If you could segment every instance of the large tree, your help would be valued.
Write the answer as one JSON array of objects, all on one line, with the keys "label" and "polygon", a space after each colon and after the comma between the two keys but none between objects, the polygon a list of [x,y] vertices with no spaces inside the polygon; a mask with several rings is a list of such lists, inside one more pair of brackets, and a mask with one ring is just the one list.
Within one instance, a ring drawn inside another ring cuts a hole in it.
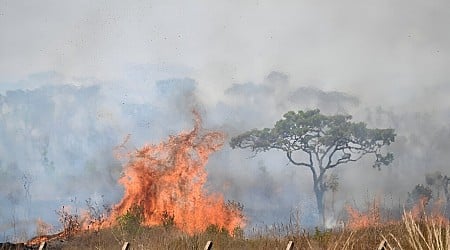
[{"label": "large tree", "polygon": [[230,144],[231,148],[248,148],[256,154],[262,152],[274,149],[283,151],[291,163],[297,166],[305,167],[311,171],[313,180],[313,188],[316,197],[317,207],[323,223],[325,219],[324,208],[324,194],[330,187],[326,180],[327,171],[341,165],[351,162],[356,162],[366,155],[372,155],[374,159],[373,167],[380,169],[382,165],[389,165],[393,160],[393,153],[383,151],[384,146],[389,145],[395,140],[395,134],[393,129],[369,129],[364,122],[351,122],[352,117],[348,115],[327,115],[321,114],[319,109],[306,111],[290,111],[283,115],[282,119],[276,122],[274,128],[254,129],[232,138]]}]

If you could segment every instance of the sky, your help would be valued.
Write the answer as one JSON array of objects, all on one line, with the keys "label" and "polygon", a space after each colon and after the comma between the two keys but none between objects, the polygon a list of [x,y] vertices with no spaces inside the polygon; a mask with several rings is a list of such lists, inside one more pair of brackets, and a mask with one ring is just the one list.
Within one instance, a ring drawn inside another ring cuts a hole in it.
[{"label": "sky", "polygon": [[[9,230],[6,237],[18,237],[20,229],[30,236],[34,232],[18,222],[28,225],[38,217],[51,221],[58,206],[78,197],[81,202],[88,197],[106,197],[106,202],[113,203],[120,199],[121,188],[116,183],[122,165],[112,156],[111,149],[130,133],[134,146],[157,142],[192,125],[192,107],[201,111],[207,128],[224,131],[230,137],[252,128],[269,127],[288,110],[318,108],[327,113],[348,113],[372,126],[396,128],[398,137],[393,147],[397,160],[385,171],[375,171],[363,163],[340,170],[342,204],[350,200],[361,200],[368,190],[401,199],[428,172],[447,169],[450,128],[449,69],[450,63],[450,2],[444,0],[352,1],[186,1],[43,1],[0,0],[0,169],[3,181],[0,185],[0,231]],[[291,209],[300,207],[310,214],[310,177],[306,171],[290,166],[281,153],[271,152],[250,159],[251,152],[232,150],[225,144],[224,148],[213,156],[208,166],[211,190],[223,192],[227,198],[243,201],[254,224],[284,220]],[[275,200],[278,206],[268,206],[266,202]],[[257,178],[266,180],[263,186]],[[36,211],[29,207],[42,207]]]},{"label": "sky", "polygon": [[[189,76],[197,80],[208,94],[216,95],[218,85],[222,90],[231,83],[262,80],[271,71],[287,72],[296,83],[317,85],[328,90],[339,90],[358,95],[380,104],[379,96],[388,96],[387,100],[396,104],[399,96],[386,92],[403,93],[408,96],[416,94],[417,87],[411,89],[411,85],[425,87],[446,81],[445,67],[449,64],[448,47],[450,37],[447,27],[450,5],[447,1],[344,1],[338,3],[334,1],[222,1],[218,3],[207,1],[166,1],[162,2],[144,1],[44,1],[34,2],[1,0],[0,30],[2,30],[0,72],[2,82],[14,82],[22,80],[28,75],[40,72],[55,71],[69,78],[92,77],[105,81],[124,78],[124,71],[148,64],[160,78],[175,76]],[[368,84],[373,90],[371,94],[366,93]]]}]

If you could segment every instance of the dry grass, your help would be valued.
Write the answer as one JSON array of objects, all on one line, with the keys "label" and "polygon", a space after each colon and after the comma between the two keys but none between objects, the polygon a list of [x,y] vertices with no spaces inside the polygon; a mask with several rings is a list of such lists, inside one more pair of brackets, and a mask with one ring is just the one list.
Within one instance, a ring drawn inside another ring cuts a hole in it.
[{"label": "dry grass", "polygon": [[[121,228],[114,228],[102,230],[95,232],[85,232],[62,241],[54,241],[49,243],[47,249],[120,249],[124,242],[130,242],[130,249],[202,249],[208,240],[213,241],[213,249],[284,249],[291,239],[294,243],[295,249],[375,249],[374,246],[379,244],[379,242],[382,238],[380,234],[376,237],[373,237],[373,230],[348,231],[344,230],[340,231],[325,231],[317,230],[314,232],[303,231],[296,234],[276,235],[272,232],[263,233],[249,237],[230,236],[227,232],[220,230],[215,227],[208,228],[205,232],[194,235],[187,235],[174,228],[167,228],[160,226],[158,227],[141,227],[136,231],[131,233],[123,231]],[[367,241],[371,241],[370,245]]]},{"label": "dry grass", "polygon": [[[420,250],[424,249],[435,250],[443,250],[450,249],[450,226],[447,220],[443,219],[442,217],[428,216],[424,215],[421,219],[415,219],[412,213],[408,212],[409,213],[404,213],[402,221],[407,234],[401,237],[391,234],[388,235],[389,240],[385,238],[388,244],[387,249],[409,249]],[[401,243],[400,239],[406,238],[408,244]]]},{"label": "dry grass", "polygon": [[349,249],[368,250],[378,249],[381,241],[385,240],[385,249],[392,249],[401,250],[412,249],[416,250],[427,249],[437,250],[450,249],[450,228],[448,223],[440,218],[427,216],[416,218],[410,213],[404,213],[402,220],[382,225],[378,224],[364,228],[357,229],[319,230],[308,231],[300,228],[298,224],[276,225],[253,231],[252,235],[244,237],[243,232],[234,232],[236,236],[232,236],[227,232],[212,226],[202,233],[193,235],[188,235],[171,226],[144,227],[138,226],[132,230],[128,228],[117,227],[96,231],[82,233],[65,240],[50,242],[47,249],[120,249],[124,242],[130,242],[130,249],[202,249],[208,240],[213,241],[213,249],[271,249],[284,249],[291,239],[294,243],[294,249],[328,249],[332,250]]}]

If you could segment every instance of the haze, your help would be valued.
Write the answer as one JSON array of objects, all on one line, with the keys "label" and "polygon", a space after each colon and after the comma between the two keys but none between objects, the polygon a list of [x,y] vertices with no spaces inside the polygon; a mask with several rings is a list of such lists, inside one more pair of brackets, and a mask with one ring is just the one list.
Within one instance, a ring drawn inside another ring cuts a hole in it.
[{"label": "haze", "polygon": [[[251,128],[269,127],[287,111],[320,107],[325,113],[350,113],[355,120],[367,122],[370,126],[395,128],[398,136],[393,148],[396,159],[392,165],[381,171],[374,170],[365,162],[343,167],[338,173],[341,185],[338,194],[338,206],[348,202],[362,201],[365,197],[379,195],[390,198],[396,206],[416,184],[424,181],[424,174],[439,170],[448,174],[450,123],[450,84],[449,80],[450,50],[450,2],[442,0],[430,1],[407,0],[394,1],[223,1],[219,3],[207,1],[96,1],[22,1],[0,0],[0,228],[5,239],[32,236],[36,219],[41,218],[57,225],[55,209],[76,199],[82,207],[87,197],[112,204],[120,200],[122,189],[116,182],[120,174],[122,163],[113,156],[113,149],[130,133],[130,150],[146,143],[156,143],[170,135],[193,126],[191,110],[195,108],[204,116],[204,128],[224,131],[230,137]],[[292,209],[301,209],[305,215],[314,213],[309,171],[288,164],[281,153],[272,152],[252,158],[250,152],[231,150],[226,144],[223,149],[214,155],[208,165],[210,190],[224,192],[226,199],[242,201],[252,224],[264,224],[287,219]]]}]

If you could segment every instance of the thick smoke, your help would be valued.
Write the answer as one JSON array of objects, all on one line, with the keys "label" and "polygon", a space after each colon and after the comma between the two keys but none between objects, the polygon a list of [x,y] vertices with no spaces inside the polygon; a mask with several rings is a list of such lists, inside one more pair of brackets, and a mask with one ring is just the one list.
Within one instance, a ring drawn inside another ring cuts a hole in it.
[{"label": "thick smoke", "polygon": [[[38,218],[57,225],[56,211],[62,204],[83,207],[85,199],[91,197],[100,203],[116,203],[124,190],[115,183],[121,174],[121,162],[114,157],[114,148],[129,137],[127,147],[130,151],[147,143],[157,143],[169,135],[193,127],[191,109],[197,109],[203,117],[204,127],[224,131],[230,138],[249,129],[270,127],[288,110],[319,108],[326,114],[345,113],[353,115],[355,120],[367,122],[370,127],[393,127],[398,134],[392,148],[396,156],[393,164],[379,171],[370,168],[370,159],[336,169],[340,185],[336,197],[336,208],[348,203],[359,206],[375,194],[385,198],[386,205],[398,206],[415,184],[424,182],[425,173],[438,171],[448,175],[450,123],[450,89],[448,67],[450,63],[449,0],[402,0],[356,1],[257,1],[188,2],[178,1],[111,1],[105,2],[79,1],[0,1],[0,233],[0,240],[34,235],[34,222]],[[227,145],[211,157],[208,167],[210,191],[225,192],[225,198],[243,202],[251,225],[284,221],[292,209],[300,209],[306,226],[314,223],[315,209],[310,173],[305,169],[289,165],[283,154],[273,151],[255,156],[244,150],[231,150]]]},{"label": "thick smoke", "polygon": [[[354,120],[367,122],[370,127],[394,127],[398,135],[396,141],[392,146],[396,159],[392,165],[379,171],[371,168],[369,159],[347,166],[340,167],[334,172],[339,178],[339,189],[336,195],[336,206],[338,211],[347,202],[361,207],[366,200],[378,195],[384,197],[385,206],[399,206],[415,184],[423,182],[425,174],[437,170],[446,173],[447,168],[450,130],[448,123],[450,110],[446,99],[438,96],[433,100],[435,108],[417,108],[413,106],[400,106],[390,109],[370,105],[357,97],[337,90],[325,91],[312,86],[294,84],[287,75],[279,72],[272,72],[261,82],[235,83],[225,90],[222,98],[213,105],[203,103],[198,85],[194,79],[171,79],[140,84],[127,82],[100,84],[93,82],[82,87],[65,82],[55,82],[55,77],[51,78],[50,84],[27,89],[26,84],[19,89],[5,91],[0,97],[0,152],[2,156],[0,164],[0,199],[2,206],[0,210],[0,226],[6,239],[29,237],[35,233],[34,223],[39,218],[57,226],[56,210],[63,205],[84,208],[86,199],[90,198],[100,203],[113,204],[119,200],[124,190],[116,183],[121,174],[121,162],[114,157],[114,149],[130,134],[130,140],[125,144],[130,151],[146,143],[156,143],[167,136],[192,127],[192,109],[198,109],[204,117],[204,128],[222,130],[229,138],[252,128],[270,127],[288,110],[319,108],[326,114],[344,113],[354,115]],[[311,185],[311,176],[307,169],[291,165],[282,153],[274,151],[256,155],[244,150],[232,150],[226,145],[222,150],[212,155],[207,168],[209,176],[207,186],[211,192],[223,192],[226,199],[243,202],[250,226],[287,221],[291,212],[299,211],[304,225],[314,225],[318,220]],[[416,99],[419,106],[430,97],[424,94]]]},{"label": "thick smoke", "polygon": [[[112,204],[117,202],[122,194],[122,189],[116,184],[121,172],[121,163],[114,155],[114,149],[130,134],[130,139],[127,145],[129,151],[147,142],[157,142],[171,134],[178,132],[193,125],[190,113],[195,106],[195,81],[188,79],[176,79],[158,82],[138,90],[113,84],[105,86],[95,85],[79,87],[62,82],[29,89],[19,89],[6,91],[0,97],[0,153],[1,157],[0,164],[0,201],[2,205],[0,209],[0,227],[5,233],[4,237],[31,237],[34,233],[35,221],[39,218],[51,224],[57,224],[57,216],[55,211],[64,205],[86,210],[86,201],[89,197],[99,204]],[[142,102],[136,98],[137,93],[149,96],[148,101]]]}]

